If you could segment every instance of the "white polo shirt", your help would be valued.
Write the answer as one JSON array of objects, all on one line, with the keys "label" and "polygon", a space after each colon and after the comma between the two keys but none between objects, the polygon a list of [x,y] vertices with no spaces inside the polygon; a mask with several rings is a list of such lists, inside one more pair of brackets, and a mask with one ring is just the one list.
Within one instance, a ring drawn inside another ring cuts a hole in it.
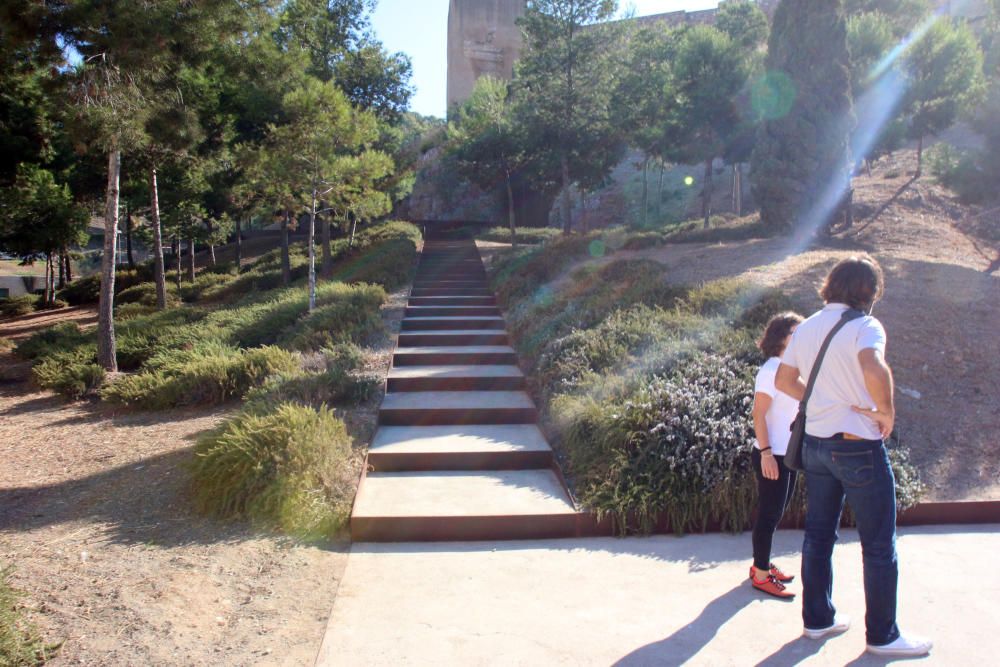
[{"label": "white polo shirt", "polygon": [[[878,440],[881,436],[875,422],[853,411],[851,406],[874,407],[875,403],[866,388],[858,354],[865,349],[875,349],[885,354],[886,334],[880,322],[872,316],[863,316],[847,323],[832,340],[825,356],[807,406],[806,432],[812,436],[826,438],[840,432],[850,433],[867,439]],[[803,381],[807,382],[823,341],[848,307],[844,304],[831,303],[801,323],[796,329],[782,357],[782,363],[797,368]]]}]

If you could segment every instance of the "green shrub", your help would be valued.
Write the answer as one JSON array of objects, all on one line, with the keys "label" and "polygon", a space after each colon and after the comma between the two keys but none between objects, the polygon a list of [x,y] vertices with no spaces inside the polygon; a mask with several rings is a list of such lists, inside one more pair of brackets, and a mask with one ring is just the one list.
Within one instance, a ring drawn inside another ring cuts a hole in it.
[{"label": "green shrub", "polygon": [[237,279],[236,273],[229,271],[211,271],[206,270],[196,276],[194,282],[183,283],[178,291],[183,302],[193,302],[202,300],[206,294],[214,291],[218,292],[223,287]]},{"label": "green shrub", "polygon": [[252,409],[258,410],[282,403],[291,403],[314,407],[361,403],[369,399],[378,388],[380,380],[372,376],[357,376],[341,371],[331,369],[323,372],[301,372],[272,376],[259,387],[250,391],[246,396],[247,405]]},{"label": "green shrub", "polygon": [[942,142],[930,148],[927,152],[927,158],[929,169],[937,182],[955,192],[961,202],[969,204],[981,203],[996,197],[996,185],[991,175],[978,164],[977,155],[969,151],[964,151]]},{"label": "green shrub", "polygon": [[[57,296],[71,305],[82,305],[98,303],[100,294],[101,278],[100,272],[89,276],[77,279],[58,292]],[[122,291],[153,279],[153,268],[151,263],[144,263],[133,269],[117,269],[115,276],[115,293],[118,294]]]},{"label": "green shrub", "polygon": [[12,587],[9,582],[11,567],[0,568],[0,665],[15,667],[41,665],[54,655],[59,646],[46,646],[36,626],[27,618],[20,600],[21,594]]},{"label": "green shrub", "polygon": [[249,389],[259,384],[272,374],[289,373],[299,368],[298,357],[292,353],[273,347],[264,347],[247,350],[242,350],[214,342],[206,342],[185,350],[167,349],[156,354],[147,361],[142,372],[122,377],[104,387],[101,392],[102,398],[111,402],[147,409],[161,409],[189,405],[212,405],[243,396]]},{"label": "green shrub", "polygon": [[490,280],[499,302],[505,306],[535,293],[541,286],[555,278],[574,261],[586,256],[594,250],[592,244],[600,242],[598,233],[578,236],[561,236],[539,247],[509,251],[501,254],[491,273]]},{"label": "green shrub", "polygon": [[[539,244],[552,239],[560,237],[563,233],[559,229],[547,227],[542,228],[518,227],[516,231],[516,237],[518,244]],[[506,243],[510,243],[511,236],[509,227],[503,227],[499,226],[479,231],[474,236],[479,240]]]},{"label": "green shrub", "polygon": [[206,316],[205,312],[192,308],[169,308],[162,311],[153,310],[145,314],[137,314],[120,322],[116,329],[118,369],[125,371],[134,370],[140,367],[152,356],[161,350],[188,347],[199,341],[212,339],[214,334],[210,327],[201,324]]},{"label": "green shrub", "polygon": [[115,321],[119,322],[145,316],[153,313],[157,311],[156,305],[145,305],[141,303],[127,303],[115,307]]},{"label": "green shrub", "polygon": [[0,317],[9,318],[24,316],[35,311],[40,301],[40,296],[33,294],[19,295],[21,296],[10,297],[0,300]]},{"label": "green shrub", "polygon": [[96,350],[84,347],[73,351],[54,354],[46,357],[32,367],[32,374],[35,382],[41,387],[55,392],[71,400],[77,400],[97,389],[103,384],[106,374],[104,369],[96,363]]},{"label": "green shrub", "polygon": [[363,354],[357,346],[347,343],[324,349],[323,354],[324,369],[320,371],[300,371],[270,377],[263,385],[250,391],[245,398],[249,409],[261,410],[282,403],[292,403],[314,407],[324,405],[355,404],[368,400],[379,388],[381,381],[378,377],[357,373],[363,361]]},{"label": "green shrub", "polygon": [[230,275],[235,276],[237,272],[235,262],[221,262],[213,266],[209,266],[202,269],[202,275],[210,274],[223,275]]},{"label": "green shrub", "polygon": [[192,468],[196,503],[203,512],[223,517],[247,517],[265,525],[302,537],[333,537],[347,522],[356,486],[356,464],[344,423],[327,408],[316,409],[283,403],[270,412],[244,412],[229,420],[212,433],[199,439]]},{"label": "green shrub", "polygon": [[729,242],[768,237],[774,233],[762,226],[758,215],[736,218],[728,215],[724,216],[711,216],[709,227],[705,229],[703,219],[698,219],[644,228],[630,233],[624,243],[624,247],[631,250],[640,250],[665,243],[708,243]]},{"label": "green shrub", "polygon": [[[157,298],[155,282],[143,282],[122,290],[115,296],[115,305],[134,304],[140,304],[146,306],[157,307]],[[177,289],[174,284],[168,282],[166,285],[167,307],[176,306],[180,300],[177,296]]]},{"label": "green shrub", "polygon": [[747,416],[752,402],[754,368],[745,362],[722,356],[698,353],[667,375],[656,375],[628,394],[597,401],[589,397],[559,396],[554,402],[554,417],[565,433],[563,441],[581,501],[600,516],[612,516],[621,531],[650,532],[658,516],[666,514],[671,529],[678,533],[705,528],[709,521],[718,521],[724,529],[741,530],[749,524],[754,488],[748,449],[754,435]]},{"label": "green shrub", "polygon": [[23,359],[34,359],[76,349],[85,343],[93,337],[91,333],[82,331],[75,322],[66,322],[41,330],[17,344],[15,355]]},{"label": "green shrub", "polygon": [[332,283],[323,286],[322,297],[318,290],[316,310],[302,318],[294,327],[287,330],[282,337],[282,342],[293,349],[306,351],[313,350],[344,342],[358,341],[382,327],[379,309],[386,298],[386,293],[380,286],[363,284],[351,285]]},{"label": "green shrub", "polygon": [[68,307],[70,304],[65,300],[58,298],[54,298],[51,302],[47,303],[41,301],[35,306],[39,310],[54,310]]}]

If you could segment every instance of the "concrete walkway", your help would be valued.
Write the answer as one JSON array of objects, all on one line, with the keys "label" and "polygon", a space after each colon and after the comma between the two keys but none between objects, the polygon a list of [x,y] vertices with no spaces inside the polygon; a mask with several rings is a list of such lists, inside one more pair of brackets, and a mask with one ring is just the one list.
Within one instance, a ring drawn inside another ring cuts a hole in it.
[{"label": "concrete walkway", "polygon": [[[855,531],[845,530],[835,551],[835,603],[854,620],[847,634],[819,642],[801,638],[801,604],[765,597],[751,589],[746,580],[751,548],[749,534],[616,539],[612,538],[491,542],[355,544],[334,606],[317,665],[883,665],[892,662],[865,654],[861,553]],[[1000,548],[1000,525],[917,527],[900,530],[898,545],[900,560],[899,622],[902,629],[934,638],[935,649],[921,664],[954,666],[998,663],[1000,654],[1000,572],[995,565]],[[798,572],[801,531],[778,531],[775,541],[775,561],[792,572]]]}]

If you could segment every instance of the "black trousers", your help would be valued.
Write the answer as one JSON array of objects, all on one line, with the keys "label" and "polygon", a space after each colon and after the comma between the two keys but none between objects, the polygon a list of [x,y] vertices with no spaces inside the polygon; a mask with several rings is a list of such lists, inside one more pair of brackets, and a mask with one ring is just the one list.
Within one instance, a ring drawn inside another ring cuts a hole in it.
[{"label": "black trousers", "polygon": [[752,451],[752,464],[757,481],[758,495],[758,513],[753,528],[752,535],[754,566],[761,570],[768,570],[770,566],[770,559],[774,532],[793,494],[797,473],[785,467],[783,463],[784,456],[774,456],[778,464],[779,475],[777,480],[766,479],[762,473],[761,461],[762,455],[755,446]]}]

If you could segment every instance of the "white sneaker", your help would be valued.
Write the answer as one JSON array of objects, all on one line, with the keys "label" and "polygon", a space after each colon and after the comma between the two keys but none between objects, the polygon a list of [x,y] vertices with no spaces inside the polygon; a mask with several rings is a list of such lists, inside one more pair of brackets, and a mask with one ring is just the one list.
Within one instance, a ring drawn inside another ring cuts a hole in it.
[{"label": "white sneaker", "polygon": [[886,656],[892,656],[909,657],[925,655],[929,653],[933,645],[932,640],[917,636],[908,636],[900,635],[897,639],[890,643],[885,645],[874,645],[868,644],[866,649],[868,653]]},{"label": "white sneaker", "polygon": [[807,638],[816,640],[846,632],[850,626],[850,617],[845,614],[836,613],[833,624],[825,628],[816,629],[804,628],[803,632],[803,636]]}]

